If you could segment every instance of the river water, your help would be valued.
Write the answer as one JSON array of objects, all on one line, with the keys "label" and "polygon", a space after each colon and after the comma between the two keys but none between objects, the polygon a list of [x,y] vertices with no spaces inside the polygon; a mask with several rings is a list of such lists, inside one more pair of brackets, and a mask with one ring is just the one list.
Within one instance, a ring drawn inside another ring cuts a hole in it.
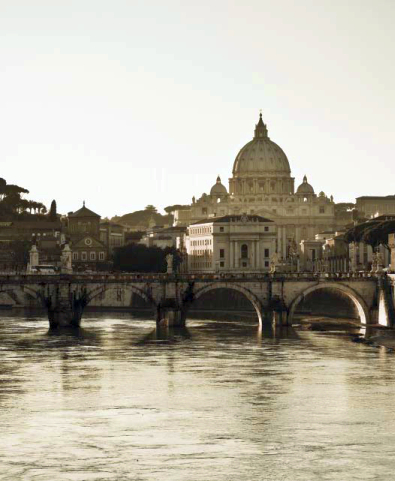
[{"label": "river water", "polygon": [[279,333],[258,329],[256,325],[218,321],[190,321],[187,329],[175,333],[155,330],[155,323],[126,314],[86,314],[80,332],[49,333],[46,318],[13,313],[2,315],[0,325],[0,479],[30,481],[97,480],[185,480],[198,481],[307,480],[394,480],[395,460],[395,355],[386,351],[350,342],[349,336],[289,330]]}]

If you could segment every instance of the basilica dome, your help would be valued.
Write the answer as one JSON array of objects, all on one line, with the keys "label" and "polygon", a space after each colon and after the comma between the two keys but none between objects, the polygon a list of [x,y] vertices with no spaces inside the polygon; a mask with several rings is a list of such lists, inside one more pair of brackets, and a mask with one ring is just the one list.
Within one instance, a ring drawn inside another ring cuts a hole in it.
[{"label": "basilica dome", "polygon": [[221,180],[219,176],[218,175],[216,182],[210,191],[210,195],[225,195],[227,194],[227,190],[225,186],[221,183]]},{"label": "basilica dome", "polygon": [[262,114],[261,114],[257,125],[256,123],[254,138],[243,147],[239,152],[234,162],[233,169],[233,176],[238,178],[243,177],[265,177],[269,175],[290,177],[291,172],[288,160],[282,149],[275,143],[269,140],[267,128],[262,119]]},{"label": "basilica dome", "polygon": [[307,182],[307,176],[305,175],[303,179],[303,183],[300,185],[299,186],[297,190],[297,194],[314,194],[314,190],[312,186]]}]

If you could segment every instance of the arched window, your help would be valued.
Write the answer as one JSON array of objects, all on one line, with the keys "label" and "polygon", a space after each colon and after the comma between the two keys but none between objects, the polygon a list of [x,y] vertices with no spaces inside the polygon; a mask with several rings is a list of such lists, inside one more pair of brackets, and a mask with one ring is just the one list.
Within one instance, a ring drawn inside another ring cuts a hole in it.
[{"label": "arched window", "polygon": [[245,259],[248,258],[248,246],[246,244],[242,244],[244,245],[241,245],[241,258]]}]

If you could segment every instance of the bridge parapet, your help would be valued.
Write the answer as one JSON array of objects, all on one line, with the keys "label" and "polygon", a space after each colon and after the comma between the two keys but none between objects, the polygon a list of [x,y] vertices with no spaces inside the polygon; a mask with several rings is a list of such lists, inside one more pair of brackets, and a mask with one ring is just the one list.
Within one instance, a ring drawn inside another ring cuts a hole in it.
[{"label": "bridge parapet", "polygon": [[[362,272],[354,273],[313,273],[309,272],[291,273],[251,273],[181,274],[114,273],[86,274],[68,274],[44,275],[40,274],[18,275],[0,275],[0,292],[13,292],[18,289],[39,299],[39,292],[51,292],[51,310],[56,309],[57,303],[62,315],[69,309],[77,312],[78,316],[83,314],[84,302],[106,307],[131,307],[133,293],[139,296],[157,312],[158,319],[165,317],[169,313],[180,323],[184,322],[186,313],[196,297],[215,289],[232,289],[243,293],[255,306],[259,319],[269,319],[273,313],[280,317],[283,324],[287,322],[290,309],[295,307],[296,299],[318,289],[337,289],[350,297],[358,300],[366,319],[371,318],[370,311],[373,307],[377,296],[378,281],[383,275]],[[72,297],[70,293],[85,292],[85,301],[75,304],[77,297]],[[115,304],[103,304],[107,299]],[[55,295],[57,288],[62,295]],[[394,275],[391,281],[394,287]],[[74,311],[74,322],[76,318]]]},{"label": "bridge parapet", "polygon": [[6,275],[0,273],[0,283],[11,282],[48,283],[53,283],[59,280],[79,283],[116,282],[175,282],[228,280],[226,281],[256,281],[260,282],[269,281],[284,280],[282,281],[301,279],[317,279],[321,278],[330,279],[367,279],[376,278],[377,274],[369,272],[345,273],[313,273],[309,272],[287,273],[274,273],[274,274],[258,272],[250,272],[248,273],[229,273],[207,274],[168,274],[164,273],[150,274],[143,273],[115,274],[14,274]]}]

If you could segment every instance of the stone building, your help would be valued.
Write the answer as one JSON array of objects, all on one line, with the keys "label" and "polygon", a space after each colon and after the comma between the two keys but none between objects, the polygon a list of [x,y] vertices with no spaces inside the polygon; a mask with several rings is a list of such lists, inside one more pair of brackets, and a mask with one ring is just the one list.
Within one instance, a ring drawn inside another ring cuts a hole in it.
[{"label": "stone building", "polygon": [[238,153],[233,164],[232,176],[229,180],[229,192],[218,177],[209,194],[204,194],[198,199],[193,198],[189,211],[185,208],[175,213],[175,225],[188,225],[210,217],[237,216],[244,214],[261,216],[275,222],[277,235],[275,248],[280,257],[284,259],[288,257],[291,246],[295,243],[299,246],[302,239],[313,239],[318,232],[327,230],[336,231],[335,205],[332,198],[321,192],[317,195],[305,176],[295,192],[295,180],[291,175],[291,169],[286,155],[280,147],[269,138],[267,127],[260,116],[252,138]]},{"label": "stone building", "polygon": [[332,236],[327,238],[323,247],[323,260],[324,270],[327,272],[348,272],[350,268],[349,261],[349,250],[348,245],[344,238],[344,232],[335,232]]},{"label": "stone building", "polygon": [[108,249],[106,244],[100,240],[100,221],[101,217],[86,207],[84,201],[83,207],[76,211],[68,214],[68,233],[71,243],[73,270],[95,270],[102,269],[106,266],[108,259]]},{"label": "stone building", "polygon": [[372,218],[379,216],[395,214],[395,195],[389,195],[387,196],[363,196],[356,198],[356,208],[360,217]]},{"label": "stone building", "polygon": [[115,248],[121,247],[125,245],[125,235],[126,229],[122,225],[111,222],[100,222],[99,226],[100,236],[100,241],[107,246],[107,253],[109,257],[112,254]]},{"label": "stone building", "polygon": [[256,271],[269,271],[271,259],[276,250],[276,226],[272,221],[257,215],[227,215],[222,217],[208,218],[194,223],[189,226],[186,241],[186,247],[188,255],[188,272],[204,272],[233,271],[237,272]]},{"label": "stone building", "polygon": [[173,247],[178,248],[180,243],[180,239],[184,238],[186,231],[186,227],[181,226],[163,227],[159,226],[155,226],[148,229],[145,235],[141,238],[140,243],[145,245],[148,247],[171,248]]}]

